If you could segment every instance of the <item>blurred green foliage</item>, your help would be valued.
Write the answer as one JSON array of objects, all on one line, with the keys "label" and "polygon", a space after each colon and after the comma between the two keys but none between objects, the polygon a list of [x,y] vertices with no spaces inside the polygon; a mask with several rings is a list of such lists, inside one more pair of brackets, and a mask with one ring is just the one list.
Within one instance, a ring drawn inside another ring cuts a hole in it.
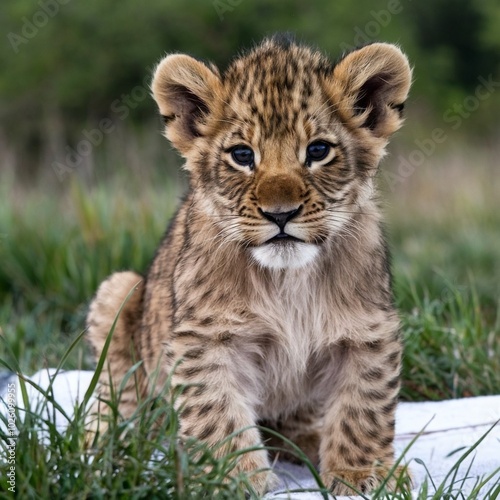
[{"label": "blurred green foliage", "polygon": [[[360,0],[356,2],[323,0],[275,2],[261,0],[150,0],[146,3],[133,0],[2,0],[0,8],[0,28],[5,40],[0,46],[0,149],[6,149],[2,162],[28,179],[54,158],[65,158],[68,144],[73,147],[82,137],[82,131],[94,128],[105,118],[129,127],[139,127],[156,114],[154,104],[147,94],[152,68],[166,52],[180,51],[211,60],[223,68],[239,49],[251,46],[265,35],[278,31],[294,31],[298,39],[318,46],[334,59],[349,48],[375,40],[394,42],[402,46],[415,66],[415,80],[412,101],[415,108],[431,120],[441,116],[448,108],[474,93],[480,76],[498,75],[500,66],[500,3],[496,0],[434,0],[430,2],[406,0]],[[500,91],[467,122],[468,129],[484,131],[493,124],[500,109]]]}]

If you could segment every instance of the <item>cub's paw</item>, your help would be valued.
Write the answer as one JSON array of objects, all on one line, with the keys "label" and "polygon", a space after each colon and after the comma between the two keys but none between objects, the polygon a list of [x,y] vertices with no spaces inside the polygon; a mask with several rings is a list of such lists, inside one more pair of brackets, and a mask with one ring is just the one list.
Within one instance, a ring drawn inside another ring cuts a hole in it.
[{"label": "cub's paw", "polygon": [[[354,495],[358,493],[367,493],[371,492],[377,488],[385,481],[391,470],[391,466],[384,465],[380,465],[369,468],[347,469],[340,469],[327,472],[321,474],[323,482],[333,494],[340,495]],[[392,492],[407,491],[411,489],[411,478],[406,467],[398,466],[385,483],[385,490]]]},{"label": "cub's paw", "polygon": [[243,453],[236,466],[231,473],[233,476],[241,472],[246,474],[253,490],[259,497],[278,486],[280,481],[276,474],[272,472],[267,458],[267,454],[262,452]]}]

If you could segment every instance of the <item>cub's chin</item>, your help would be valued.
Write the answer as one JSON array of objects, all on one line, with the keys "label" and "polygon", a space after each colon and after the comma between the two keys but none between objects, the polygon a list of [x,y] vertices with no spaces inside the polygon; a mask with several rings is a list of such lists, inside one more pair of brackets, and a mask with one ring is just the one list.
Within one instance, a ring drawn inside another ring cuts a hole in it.
[{"label": "cub's chin", "polygon": [[261,245],[251,248],[251,252],[253,257],[261,266],[275,270],[294,269],[302,268],[310,264],[316,259],[319,254],[319,249],[318,245],[304,242],[292,237],[287,237],[283,238],[275,237]]}]

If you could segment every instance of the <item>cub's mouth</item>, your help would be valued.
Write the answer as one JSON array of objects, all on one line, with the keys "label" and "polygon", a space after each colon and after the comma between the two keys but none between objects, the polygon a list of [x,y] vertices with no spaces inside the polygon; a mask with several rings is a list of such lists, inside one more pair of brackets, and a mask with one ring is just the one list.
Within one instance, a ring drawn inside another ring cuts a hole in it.
[{"label": "cub's mouth", "polygon": [[282,232],[264,242],[264,244],[287,245],[291,244],[295,242],[302,242],[304,241],[300,239],[290,235],[284,232]]}]

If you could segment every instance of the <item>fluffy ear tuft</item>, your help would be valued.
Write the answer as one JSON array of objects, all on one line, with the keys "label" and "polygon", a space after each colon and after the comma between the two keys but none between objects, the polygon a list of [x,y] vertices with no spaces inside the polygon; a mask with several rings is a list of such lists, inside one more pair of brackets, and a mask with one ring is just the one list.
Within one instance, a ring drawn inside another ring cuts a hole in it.
[{"label": "fluffy ear tuft", "polygon": [[152,83],[153,96],[158,105],[166,127],[165,135],[183,155],[190,149],[193,139],[202,135],[203,124],[213,105],[220,82],[218,74],[204,64],[187,55],[176,54],[165,57],[157,66]]},{"label": "fluffy ear tuft", "polygon": [[402,111],[411,83],[411,70],[406,56],[394,45],[383,43],[374,43],[347,54],[335,67],[329,83],[334,99],[338,105],[339,112],[346,121],[356,127],[364,127],[370,130],[377,137],[387,138],[402,125]]}]

